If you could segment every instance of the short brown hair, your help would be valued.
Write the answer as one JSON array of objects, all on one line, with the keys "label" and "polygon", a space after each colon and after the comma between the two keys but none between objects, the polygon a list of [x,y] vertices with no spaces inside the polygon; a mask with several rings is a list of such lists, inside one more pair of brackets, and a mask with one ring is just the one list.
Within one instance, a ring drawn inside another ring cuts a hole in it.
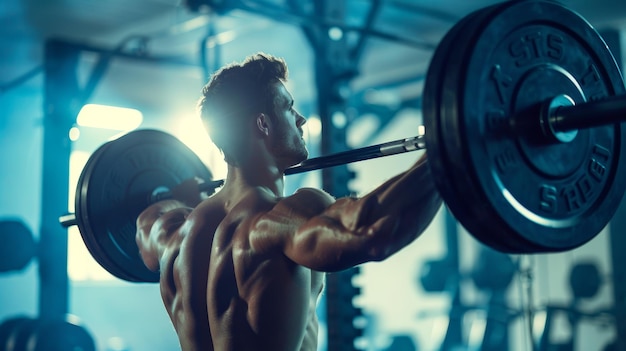
[{"label": "short brown hair", "polygon": [[258,53],[247,57],[242,63],[232,63],[223,67],[215,73],[204,87],[198,105],[203,123],[207,129],[212,140],[223,153],[227,162],[232,163],[237,157],[233,141],[242,136],[238,127],[245,119],[260,113],[273,113],[275,109],[273,83],[287,81],[288,71],[285,60],[263,53]]}]

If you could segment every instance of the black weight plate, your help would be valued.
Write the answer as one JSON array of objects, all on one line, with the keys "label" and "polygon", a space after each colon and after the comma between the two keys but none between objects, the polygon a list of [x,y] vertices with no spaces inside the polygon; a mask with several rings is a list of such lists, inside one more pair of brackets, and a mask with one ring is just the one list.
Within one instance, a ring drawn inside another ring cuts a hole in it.
[{"label": "black weight plate", "polygon": [[69,350],[76,351],[96,351],[95,341],[89,332],[82,326],[69,320],[47,320],[41,322],[39,328],[32,334],[28,340],[28,347],[26,351],[65,351]]},{"label": "black weight plate", "polygon": [[457,184],[450,181],[448,175],[452,172],[464,173],[463,165],[451,163],[461,146],[457,144],[448,144],[449,139],[458,140],[456,136],[450,137],[451,133],[456,135],[458,128],[450,125],[449,120],[447,124],[443,124],[442,116],[446,116],[454,106],[443,105],[442,101],[446,95],[456,94],[456,91],[449,91],[444,84],[448,81],[458,79],[458,71],[465,63],[460,54],[471,49],[474,44],[477,31],[481,29],[484,21],[499,5],[494,5],[473,12],[463,18],[448,31],[437,47],[428,69],[423,95],[422,110],[426,133],[425,138],[429,164],[439,191],[448,206],[470,189],[457,188]]},{"label": "black weight plate", "polygon": [[596,263],[594,262],[578,262],[570,268],[569,283],[572,294],[575,299],[591,299],[598,293],[603,283],[603,277]]},{"label": "black weight plate", "polygon": [[171,189],[182,182],[195,177],[210,180],[213,176],[197,155],[175,137],[157,130],[137,130],[105,144],[94,152],[86,164],[78,181],[75,206],[77,223],[84,242],[94,259],[109,272],[120,279],[135,282],[159,282],[159,274],[146,268],[139,254],[135,240],[137,216],[151,204],[151,195],[156,191]]},{"label": "black weight plate", "polygon": [[27,318],[18,318],[13,326],[12,332],[8,338],[5,346],[7,351],[23,351],[27,350],[29,338],[36,332],[41,325],[41,320],[37,319]]},{"label": "black weight plate", "polygon": [[0,351],[4,351],[13,350],[16,340],[17,334],[22,324],[27,323],[33,320],[28,317],[14,317],[4,321],[0,325]]},{"label": "black weight plate", "polygon": [[37,243],[31,231],[21,220],[15,219],[7,219],[0,221],[0,241],[3,245],[0,245],[0,273],[20,270],[26,267],[27,265],[37,253]]},{"label": "black weight plate", "polygon": [[438,174],[440,186],[457,190],[456,197],[446,197],[447,205],[466,229],[482,242],[499,250],[512,253],[557,252],[579,247],[597,235],[612,217],[623,196],[626,178],[617,176],[624,173],[624,129],[618,124],[580,130],[574,140],[568,143],[549,143],[536,135],[536,128],[527,128],[539,123],[539,115],[528,111],[545,100],[564,93],[579,103],[625,93],[624,85],[616,62],[599,34],[579,15],[554,2],[531,0],[503,3],[479,24],[470,45],[461,46],[458,52],[451,53],[450,70],[445,73],[440,113],[427,117],[437,119],[450,165]]},{"label": "black weight plate", "polygon": [[450,289],[451,287],[451,281],[459,279],[458,274],[458,268],[454,266],[453,261],[446,258],[441,259],[426,260],[423,264],[418,279],[424,291],[431,293],[440,293]]}]

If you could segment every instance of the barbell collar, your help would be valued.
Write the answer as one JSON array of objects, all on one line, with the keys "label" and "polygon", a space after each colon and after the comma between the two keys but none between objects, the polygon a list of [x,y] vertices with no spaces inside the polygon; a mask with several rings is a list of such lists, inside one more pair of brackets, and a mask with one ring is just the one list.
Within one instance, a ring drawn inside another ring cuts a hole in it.
[{"label": "barbell collar", "polygon": [[[550,126],[557,132],[564,133],[581,129],[585,129],[607,125],[619,123],[626,121],[626,95],[615,95],[604,99],[587,102],[579,104],[565,105],[553,109],[550,118]],[[553,101],[561,97],[556,97]]]},{"label": "barbell collar", "polygon": [[542,104],[540,112],[540,126],[544,136],[547,137],[550,142],[560,142],[564,143],[571,142],[578,134],[578,129],[568,130],[564,131],[559,129],[556,125],[556,118],[560,109],[568,107],[572,107],[576,105],[573,99],[569,96],[564,94],[560,94]]}]

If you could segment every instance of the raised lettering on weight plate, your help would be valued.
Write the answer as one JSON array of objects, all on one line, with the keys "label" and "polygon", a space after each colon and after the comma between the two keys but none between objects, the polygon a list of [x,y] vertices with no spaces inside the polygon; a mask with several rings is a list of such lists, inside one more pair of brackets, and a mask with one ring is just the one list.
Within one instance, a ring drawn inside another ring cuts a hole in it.
[{"label": "raised lettering on weight plate", "polygon": [[114,170],[114,171],[109,172],[106,183],[108,191],[103,192],[104,201],[115,205],[121,202],[121,196],[126,186],[128,179],[118,172]]},{"label": "raised lettering on weight plate", "polygon": [[585,201],[586,200],[582,197],[574,183],[563,188],[561,192],[565,202],[568,212],[571,212],[581,208]]},{"label": "raised lettering on weight plate", "polygon": [[606,176],[607,168],[607,164],[611,157],[611,152],[607,149],[601,146],[596,144],[592,151],[592,156],[589,163],[589,167],[588,171],[591,176],[599,182],[601,182]]},{"label": "raised lettering on weight plate", "polygon": [[585,203],[591,200],[596,193],[596,187],[597,189],[596,183],[592,180],[588,174],[584,174],[576,181],[576,187],[582,199]]},{"label": "raised lettering on weight plate", "polygon": [[585,91],[587,96],[587,101],[597,101],[603,99],[607,96],[604,85],[601,79],[600,74],[596,66],[591,62],[587,66],[580,79],[580,83],[582,87]]},{"label": "raised lettering on weight plate", "polygon": [[587,86],[598,84],[600,81],[600,77],[596,67],[592,64],[588,64],[587,68],[586,69],[581,78],[581,81],[582,85]]},{"label": "raised lettering on weight plate", "polygon": [[557,195],[558,195],[557,190],[554,186],[552,186],[545,184],[541,184],[539,190],[539,206],[540,210],[549,214],[557,213],[557,204],[558,206]]},{"label": "raised lettering on weight plate", "polygon": [[507,147],[500,153],[495,155],[494,162],[498,170],[502,175],[513,169],[518,165],[518,159],[515,151],[510,148],[511,147]]},{"label": "raised lettering on weight plate", "polygon": [[502,135],[503,132],[506,126],[508,121],[505,117],[504,111],[500,110],[495,110],[487,112],[486,117],[486,130],[496,135]]},{"label": "raised lettering on weight plate", "polygon": [[150,152],[146,150],[141,150],[145,152],[135,152],[131,154],[127,155],[127,159],[130,164],[136,169],[142,169],[156,165],[162,165],[168,161],[162,153],[154,151]]},{"label": "raised lettering on weight plate", "polygon": [[509,52],[517,67],[522,67],[534,63],[536,59],[543,58],[549,58],[558,61],[562,59],[564,54],[564,39],[562,36],[552,33],[534,32],[520,36],[517,40],[512,41],[509,47]]},{"label": "raised lettering on weight plate", "polygon": [[578,179],[570,184],[564,185],[560,192],[565,204],[568,212],[572,212],[580,209],[587,205],[598,193],[598,188],[602,182],[606,178],[607,168],[607,163],[611,156],[611,152],[602,146],[596,144],[593,148],[589,162],[589,166],[586,173],[582,174]]},{"label": "raised lettering on weight plate", "polygon": [[496,92],[498,93],[499,101],[502,104],[504,104],[509,100],[505,98],[505,90],[512,85],[512,78],[503,73],[500,65],[497,64],[493,66],[491,78],[495,85]]}]

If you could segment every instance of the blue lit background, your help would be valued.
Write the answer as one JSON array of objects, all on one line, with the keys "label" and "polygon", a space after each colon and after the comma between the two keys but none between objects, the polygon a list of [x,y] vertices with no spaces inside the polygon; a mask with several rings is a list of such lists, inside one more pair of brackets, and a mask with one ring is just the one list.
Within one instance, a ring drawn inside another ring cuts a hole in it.
[{"label": "blue lit background", "polygon": [[[0,218],[21,218],[37,237],[40,225],[42,168],[43,75],[36,70],[42,63],[42,41],[47,36],[77,37],[104,45],[113,45],[130,33],[156,33],[157,37],[149,48],[155,53],[197,55],[197,39],[206,33],[207,15],[196,21],[174,0],[113,1],[107,5],[83,1],[6,0],[0,8],[0,44],[0,141]],[[70,137],[74,140],[69,183],[72,190],[86,159],[99,145],[133,128],[154,128],[168,131],[189,145],[207,164],[218,178],[226,177],[223,162],[200,128],[195,113],[195,103],[206,77],[199,68],[116,59],[94,92],[91,103],[134,109],[142,114],[141,125],[77,126]],[[369,350],[386,350],[394,340],[409,340],[418,350],[437,350],[448,326],[451,297],[446,294],[431,294],[424,291],[417,280],[424,261],[446,255],[443,212],[419,240],[386,262],[365,264],[355,282],[363,291],[354,303],[364,309],[366,333],[357,346]],[[99,350],[154,351],[179,349],[177,339],[161,303],[158,286],[151,284],[129,284],[109,276],[88,255],[75,228],[69,230],[70,313],[79,317],[97,341]],[[313,53],[298,27],[239,11],[224,16],[218,23],[219,63],[227,63],[258,51],[265,51],[285,58],[291,68],[289,88],[296,100],[296,108],[312,117],[307,135],[312,157],[318,154],[319,126],[314,121],[315,90]],[[606,277],[611,272],[607,235],[606,231],[584,247],[567,253],[514,258],[534,272],[531,288],[535,300],[529,301],[523,278],[516,277],[508,292],[509,302],[513,308],[569,301],[571,297],[567,287],[567,274],[573,262],[590,259],[597,263]],[[360,67],[361,75],[355,81],[355,87],[366,87],[369,83],[423,76],[432,52],[374,39]],[[451,15],[447,21],[424,14],[404,14],[395,21],[380,23],[380,27],[407,36],[436,43],[455,20],[472,10],[495,2],[491,1],[468,2],[455,0],[436,2],[407,0],[403,3],[428,7]],[[38,263],[35,259],[23,270],[0,275],[0,321],[19,315],[38,316]],[[390,124],[384,125],[367,113],[351,124],[348,143],[356,147],[414,135],[421,120],[419,109],[407,108],[398,113]],[[351,185],[358,193],[363,193],[405,168],[418,157],[415,153],[354,164],[352,168],[358,175]],[[623,1],[606,1],[587,7],[583,1],[570,1],[569,5],[579,9],[600,26],[618,26],[622,32],[626,9]],[[596,350],[614,336],[614,329],[591,324],[583,326],[578,337],[580,350]],[[417,81],[394,88],[371,93],[368,97],[387,107],[397,104],[398,98],[421,94],[421,83]],[[479,245],[460,228],[461,266],[469,269],[475,260]],[[478,344],[485,317],[478,311],[464,319],[466,339]],[[511,325],[512,350],[529,350],[525,321],[521,319]],[[287,193],[300,186],[319,186],[319,174],[287,177]],[[613,303],[609,285],[604,285],[596,298],[582,307],[592,310]],[[466,304],[485,302],[486,296],[465,279],[463,283]],[[85,54],[80,63],[80,73],[87,78],[96,58]],[[368,1],[351,1],[357,15],[371,5]],[[564,326],[556,338],[567,339],[570,331]],[[22,82],[14,80],[29,72],[34,73]],[[387,20],[401,10],[387,10]],[[322,331],[320,350],[326,344]],[[71,200],[67,211],[74,210]],[[126,27],[116,27],[126,20]]]}]

